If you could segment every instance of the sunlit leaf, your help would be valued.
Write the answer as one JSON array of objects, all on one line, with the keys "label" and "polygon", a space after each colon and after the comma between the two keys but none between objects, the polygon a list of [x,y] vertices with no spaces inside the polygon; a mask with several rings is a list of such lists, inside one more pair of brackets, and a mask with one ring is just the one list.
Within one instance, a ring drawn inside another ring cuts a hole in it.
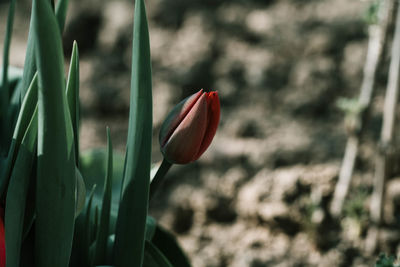
[{"label": "sunlit leaf", "polygon": [[148,28],[144,0],[137,0],[135,6],[133,43],[130,111],[128,135],[123,188],[123,193],[119,209],[116,229],[115,250],[115,263],[117,267],[122,267],[141,266],[143,261],[146,219],[147,215],[151,159],[152,123],[152,95],[151,64]]},{"label": "sunlit leaf", "polygon": [[0,193],[1,199],[5,199],[5,194],[8,183],[11,173],[12,168],[14,164],[18,151],[18,150],[28,126],[32,118],[35,109],[37,105],[38,93],[38,87],[37,78],[35,75],[30,85],[27,93],[22,104],[21,108],[14,131],[14,132],[7,158],[4,163],[4,166],[0,170]]},{"label": "sunlit leaf", "polygon": [[69,75],[67,82],[66,90],[68,105],[70,113],[73,128],[75,145],[75,154],[76,164],[78,168],[80,167],[79,160],[79,129],[80,115],[79,92],[79,60],[78,47],[76,42],[74,42],[70,64]]},{"label": "sunlit leaf", "polygon": [[19,150],[10,180],[7,192],[5,215],[6,256],[7,266],[19,266],[20,256],[20,250],[23,238],[23,231],[28,190],[29,185],[32,185],[34,176],[32,173],[34,169],[33,166],[34,160],[36,156],[37,134],[37,113],[36,111],[27,130]]},{"label": "sunlit leaf", "polygon": [[62,33],[64,28],[66,17],[69,0],[58,0],[56,6],[55,11],[59,27],[61,33]]},{"label": "sunlit leaf", "polygon": [[75,162],[73,132],[65,94],[65,88],[61,37],[55,16],[48,0],[33,0],[33,8],[34,37],[36,42],[36,56],[39,80],[38,123],[38,160],[36,205],[35,240],[35,260],[36,266],[47,267],[66,267],[69,263],[73,236],[75,213],[75,188],[76,184],[75,171]]}]

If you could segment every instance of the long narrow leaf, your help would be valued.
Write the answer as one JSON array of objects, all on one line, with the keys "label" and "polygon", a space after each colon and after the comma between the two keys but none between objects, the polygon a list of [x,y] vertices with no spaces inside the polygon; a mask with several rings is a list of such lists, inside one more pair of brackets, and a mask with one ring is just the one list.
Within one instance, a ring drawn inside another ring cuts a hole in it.
[{"label": "long narrow leaf", "polygon": [[72,54],[70,63],[69,76],[67,82],[66,91],[69,109],[73,128],[75,145],[75,154],[76,164],[78,168],[80,167],[79,160],[79,124],[80,116],[79,93],[79,60],[78,47],[76,42],[74,40]]},{"label": "long narrow leaf", "polygon": [[19,85],[19,90],[21,93],[21,99],[24,99],[26,93],[28,89],[30,83],[36,71],[35,50],[36,50],[35,46],[36,46],[33,33],[33,17],[33,9],[32,12],[30,23],[29,31],[28,35],[27,48],[25,56],[24,68],[23,73],[22,79]]},{"label": "long narrow leaf", "polygon": [[[100,166],[106,166],[107,162],[108,154],[107,149],[95,149],[85,151],[81,156],[81,169],[80,169],[85,180],[85,184],[87,188],[91,188],[95,184],[97,185],[95,193],[93,202],[97,205],[101,205],[103,197],[104,189],[103,182],[104,184],[104,177],[106,177],[105,169],[97,167]],[[110,215],[111,217],[110,225],[110,229],[114,229],[112,233],[114,234],[115,226],[116,221],[118,213],[118,209],[120,201],[120,190],[122,181],[124,160],[124,156],[120,153],[114,151],[112,158],[113,158],[112,189],[112,199]]]},{"label": "long narrow leaf", "polygon": [[23,236],[26,202],[28,193],[28,187],[31,181],[34,160],[36,156],[37,130],[37,112],[35,112],[21,145],[18,154],[13,170],[7,192],[5,215],[5,219],[6,255],[7,266],[19,266],[21,245]]},{"label": "long narrow leaf", "polygon": [[83,209],[84,209],[86,196],[86,186],[83,178],[78,168],[75,168],[76,178],[76,201],[75,218],[77,218]]},{"label": "long narrow leaf", "polygon": [[0,198],[5,200],[5,194],[11,172],[13,166],[18,152],[19,146],[22,141],[24,135],[32,117],[37,104],[38,95],[38,91],[37,76],[34,76],[28,90],[28,92],[25,97],[18,117],[10,147],[5,165],[0,171]]},{"label": "long narrow leaf", "polygon": [[11,0],[8,13],[6,33],[4,42],[3,59],[2,73],[1,75],[2,79],[2,83],[0,87],[0,156],[6,153],[9,148],[10,143],[9,142],[12,132],[13,121],[9,119],[10,113],[9,109],[11,92],[11,88],[8,81],[8,75],[9,53],[12,34],[16,0]]},{"label": "long narrow leaf", "polygon": [[36,56],[39,73],[39,98],[38,107],[39,114],[38,121],[39,125],[38,132],[38,166],[36,204],[35,245],[35,260],[36,266],[47,267],[68,267],[72,244],[74,226],[75,206],[75,188],[76,184],[75,171],[75,162],[73,132],[65,94],[64,75],[61,37],[55,16],[48,0],[33,0],[33,12],[34,36],[36,43]]},{"label": "long narrow leaf", "polygon": [[0,110],[0,118],[4,119],[7,111],[10,98],[10,92],[8,84],[8,71],[9,55],[12,33],[14,19],[16,0],[11,0],[7,20],[7,24],[6,33],[4,41],[3,59],[2,74],[1,101]]},{"label": "long narrow leaf", "polygon": [[153,244],[149,241],[146,240],[145,247],[144,267],[173,267],[173,266],[158,248]]},{"label": "long narrow leaf", "polygon": [[93,228],[91,217],[92,205],[94,193],[95,191],[96,186],[95,184],[92,188],[88,198],[88,202],[85,217],[84,227],[85,230],[83,240],[83,256],[80,262],[88,266],[90,266],[91,262],[90,255],[90,247],[92,239],[92,235],[91,235]]},{"label": "long narrow leaf", "polygon": [[58,0],[56,6],[55,10],[58,23],[61,34],[63,31],[66,18],[66,15],[69,1],[67,0]]},{"label": "long narrow leaf", "polygon": [[99,264],[104,263],[107,253],[107,245],[109,233],[110,216],[112,193],[112,187],[113,159],[112,144],[110,134],[110,130],[111,129],[107,128],[107,155],[108,153],[107,161],[104,188],[103,198],[102,205],[98,235],[97,239],[94,260],[94,264]]},{"label": "long narrow leaf", "polygon": [[182,250],[177,241],[174,235],[173,235],[166,230],[161,227],[162,226],[157,225],[154,235],[151,241],[154,245],[158,247],[163,254],[174,266],[185,267],[190,267],[191,265],[189,260]]},{"label": "long narrow leaf", "polygon": [[31,81],[30,85],[28,89],[28,93],[24,99],[22,104],[20,113],[14,130],[13,139],[20,143],[21,143],[22,139],[27,128],[30,123],[30,119],[33,115],[37,105],[38,97],[38,85],[37,72],[33,77]]},{"label": "long narrow leaf", "polygon": [[125,160],[126,166],[124,174],[123,193],[119,210],[116,229],[115,250],[115,263],[117,267],[121,267],[142,266],[144,249],[145,232],[145,228],[148,206],[149,183],[151,159],[152,119],[152,97],[151,64],[148,28],[144,0],[137,0],[135,4],[132,63],[130,113],[126,158]]},{"label": "long narrow leaf", "polygon": [[[22,81],[19,85],[21,94],[21,100],[23,99],[28,88],[29,84],[33,77],[36,71],[35,50],[36,50],[35,45],[36,47],[33,31],[33,9],[32,12],[29,30],[28,37],[27,48],[25,56],[24,68]],[[59,27],[61,33],[64,27],[66,16],[66,12],[68,5],[68,0],[61,0],[57,1],[56,14]]]}]

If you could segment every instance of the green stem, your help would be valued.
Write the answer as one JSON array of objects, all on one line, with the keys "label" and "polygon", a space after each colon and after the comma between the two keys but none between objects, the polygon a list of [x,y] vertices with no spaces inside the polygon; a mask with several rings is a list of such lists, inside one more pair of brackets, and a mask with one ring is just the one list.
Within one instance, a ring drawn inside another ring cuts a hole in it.
[{"label": "green stem", "polygon": [[154,196],[158,188],[163,184],[164,180],[165,179],[163,179],[168,171],[172,165],[170,162],[169,162],[164,158],[156,174],[151,182],[150,186],[149,199],[151,200]]}]

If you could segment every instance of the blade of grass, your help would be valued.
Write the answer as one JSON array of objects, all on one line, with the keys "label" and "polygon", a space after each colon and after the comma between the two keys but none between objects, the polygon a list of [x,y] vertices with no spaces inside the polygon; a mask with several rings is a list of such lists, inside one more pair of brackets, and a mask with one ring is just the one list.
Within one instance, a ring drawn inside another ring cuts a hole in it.
[{"label": "blade of grass", "polygon": [[107,252],[107,245],[109,233],[110,216],[112,193],[112,187],[113,159],[112,144],[110,134],[110,130],[107,126],[107,152],[108,156],[107,158],[106,173],[105,177],[103,198],[101,211],[99,228],[97,241],[96,242],[96,246],[94,258],[94,264],[100,264],[105,261],[105,259]]},{"label": "blade of grass", "polygon": [[36,204],[35,245],[35,260],[36,266],[47,267],[68,267],[71,251],[74,228],[75,206],[75,189],[76,185],[73,131],[65,93],[64,75],[61,37],[55,16],[48,0],[33,0],[33,8],[34,37],[36,42],[36,57],[39,74],[39,96],[38,107],[39,114],[38,121],[39,125],[38,132],[38,166]]},{"label": "blade of grass", "polygon": [[127,151],[125,160],[126,166],[124,174],[123,189],[123,193],[120,205],[116,227],[115,248],[115,263],[117,267],[121,267],[142,266],[144,250],[145,228],[148,206],[149,183],[151,160],[152,120],[152,99],[151,64],[148,28],[144,0],[136,0],[135,5],[132,64],[130,112],[127,147]]},{"label": "blade of grass", "polygon": [[37,132],[37,108],[27,130],[19,150],[18,155],[13,170],[7,192],[5,215],[5,226],[6,248],[6,262],[7,266],[19,266],[20,256],[20,251],[22,242],[26,202],[28,192],[28,188],[32,175],[33,163],[36,156]]},{"label": "blade of grass", "polygon": [[80,166],[79,161],[79,126],[80,116],[79,93],[79,60],[78,47],[76,41],[74,41],[73,46],[72,54],[70,63],[69,76],[67,82],[66,91],[69,109],[70,114],[73,128],[75,145],[75,155],[76,165],[79,169]]}]

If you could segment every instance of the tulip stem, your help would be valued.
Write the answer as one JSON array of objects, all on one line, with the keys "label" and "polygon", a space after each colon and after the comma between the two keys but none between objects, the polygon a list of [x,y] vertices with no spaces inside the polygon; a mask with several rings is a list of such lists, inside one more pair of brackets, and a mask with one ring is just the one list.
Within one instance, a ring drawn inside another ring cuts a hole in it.
[{"label": "tulip stem", "polygon": [[149,199],[151,200],[154,196],[158,188],[163,184],[164,180],[164,178],[166,174],[172,165],[170,162],[169,162],[164,158],[152,181],[151,182],[150,186]]}]

